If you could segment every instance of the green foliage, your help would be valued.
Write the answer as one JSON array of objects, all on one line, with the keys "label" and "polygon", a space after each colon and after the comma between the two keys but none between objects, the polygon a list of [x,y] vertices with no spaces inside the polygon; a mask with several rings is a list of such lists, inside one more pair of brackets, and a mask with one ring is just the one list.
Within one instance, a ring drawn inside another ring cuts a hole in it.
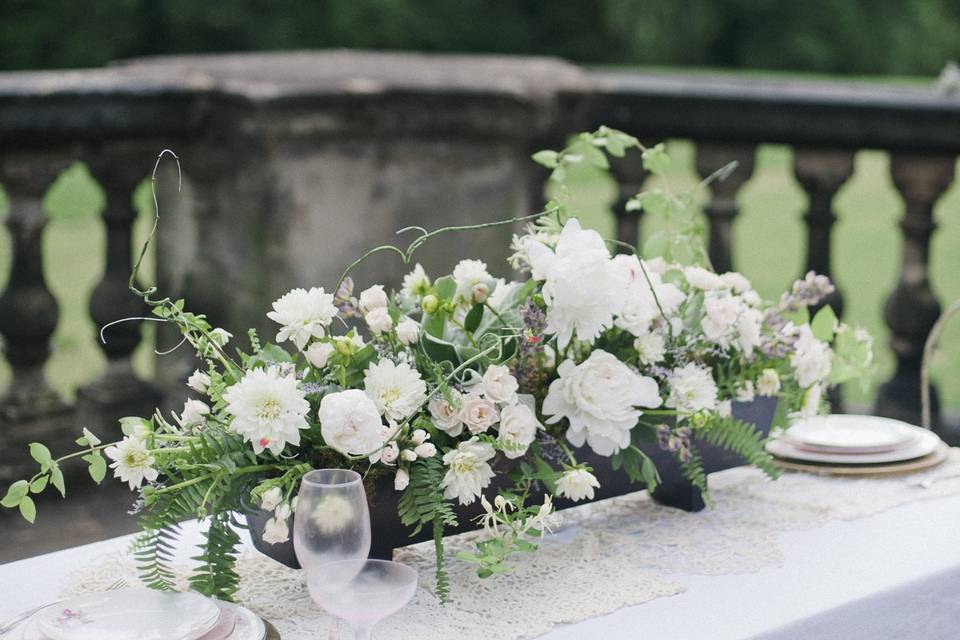
[{"label": "green foliage", "polygon": [[710,504],[710,499],[707,487],[707,477],[700,454],[695,443],[691,443],[689,450],[689,456],[685,461],[680,460],[681,471],[684,477],[695,487],[700,490],[705,503]]},{"label": "green foliage", "polygon": [[772,479],[778,478],[780,473],[772,458],[764,449],[766,438],[754,425],[734,418],[733,417],[715,419],[706,429],[698,432],[700,438],[710,443],[736,453],[748,463],[757,467]]},{"label": "green foliage", "polygon": [[241,540],[234,527],[243,525],[233,519],[231,512],[221,512],[210,518],[210,525],[204,542],[200,547],[202,552],[191,559],[199,562],[199,567],[190,575],[190,584],[192,588],[205,595],[231,602],[239,586],[240,577],[236,570],[237,549]]},{"label": "green foliage", "polygon": [[660,483],[659,474],[653,461],[640,449],[635,444],[627,448],[619,450],[611,459],[612,470],[616,471],[622,468],[632,483],[643,482],[648,492],[652,492]]}]

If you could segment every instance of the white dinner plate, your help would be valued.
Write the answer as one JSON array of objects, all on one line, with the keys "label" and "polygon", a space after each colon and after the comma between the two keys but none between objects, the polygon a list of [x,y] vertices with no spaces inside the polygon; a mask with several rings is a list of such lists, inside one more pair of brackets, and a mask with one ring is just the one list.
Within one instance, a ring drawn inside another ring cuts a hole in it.
[{"label": "white dinner plate", "polygon": [[[263,640],[266,636],[266,628],[262,619],[247,608],[237,605],[213,600],[209,600],[218,606],[218,611],[222,610],[219,616],[218,624],[204,634],[196,638],[196,640]],[[12,632],[11,640],[50,640],[49,636],[43,634],[38,625],[38,615],[34,616]],[[232,623],[232,629],[227,629]]]},{"label": "white dinner plate", "polygon": [[910,427],[917,436],[909,445],[894,450],[876,453],[836,453],[813,451],[799,447],[788,438],[778,438],[769,440],[765,448],[768,452],[778,457],[813,462],[840,464],[878,464],[902,462],[922,457],[934,452],[941,442],[940,438],[930,431],[916,427]]},{"label": "white dinner plate", "polygon": [[822,453],[883,453],[905,448],[916,443],[918,428],[898,420],[873,416],[834,414],[794,420],[783,435],[799,448]]}]

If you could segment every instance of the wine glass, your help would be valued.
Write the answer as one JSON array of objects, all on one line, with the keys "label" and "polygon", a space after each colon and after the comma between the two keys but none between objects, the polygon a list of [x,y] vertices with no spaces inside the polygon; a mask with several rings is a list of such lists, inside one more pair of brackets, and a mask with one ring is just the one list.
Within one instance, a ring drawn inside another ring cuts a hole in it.
[{"label": "wine glass", "polygon": [[368,555],[371,543],[371,527],[366,495],[361,476],[355,471],[344,469],[322,469],[310,471],[303,476],[299,492],[294,522],[294,548],[298,561],[309,578],[323,578],[326,564],[343,560],[365,559]]},{"label": "wine glass", "polygon": [[371,640],[373,626],[385,617],[398,611],[410,601],[417,589],[418,573],[407,565],[385,560],[364,560],[354,559],[340,561],[324,565],[323,575],[314,577],[308,574],[308,589],[314,601],[330,614],[344,620],[351,626],[356,640]]}]

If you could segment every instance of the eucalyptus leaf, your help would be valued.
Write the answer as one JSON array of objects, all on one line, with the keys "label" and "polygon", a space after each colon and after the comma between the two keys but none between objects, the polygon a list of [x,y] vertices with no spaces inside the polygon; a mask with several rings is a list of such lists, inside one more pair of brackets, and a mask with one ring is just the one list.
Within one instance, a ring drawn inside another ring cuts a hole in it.
[{"label": "eucalyptus leaf", "polygon": [[464,322],[464,328],[471,333],[475,332],[480,325],[485,309],[484,304],[475,304],[466,315]]},{"label": "eucalyptus leaf", "polygon": [[100,484],[103,480],[106,474],[107,466],[105,459],[98,453],[92,455],[92,458],[89,462],[88,472],[95,483]]},{"label": "eucalyptus leaf", "polygon": [[49,466],[52,462],[52,455],[48,448],[44,445],[37,442],[29,444],[30,456],[43,467]]},{"label": "eucalyptus leaf", "polygon": [[453,299],[457,289],[457,285],[453,277],[448,275],[437,279],[434,284],[433,289],[434,294],[439,298],[443,300],[448,300]]},{"label": "eucalyptus leaf", "polygon": [[19,509],[22,516],[30,523],[34,523],[36,516],[36,506],[32,499],[28,496],[24,496],[19,503]]},{"label": "eucalyptus leaf", "polygon": [[66,490],[65,489],[65,484],[63,474],[59,467],[56,466],[51,469],[50,476],[50,482],[61,494],[61,496],[65,497]]},{"label": "eucalyptus leaf", "polygon": [[29,491],[29,484],[27,480],[20,480],[15,482],[9,487],[7,492],[0,503],[3,507],[11,508],[18,505],[21,500]]},{"label": "eucalyptus leaf", "polygon": [[30,484],[30,491],[35,494],[42,492],[46,487],[48,483],[49,476],[45,475],[39,477]]}]

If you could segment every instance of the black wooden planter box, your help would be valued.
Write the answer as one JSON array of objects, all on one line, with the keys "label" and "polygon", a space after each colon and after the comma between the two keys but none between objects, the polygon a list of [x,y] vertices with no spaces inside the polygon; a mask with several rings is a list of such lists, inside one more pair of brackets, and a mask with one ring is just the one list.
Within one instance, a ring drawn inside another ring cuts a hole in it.
[{"label": "black wooden planter box", "polygon": [[[410,530],[401,523],[397,514],[397,504],[401,493],[394,490],[392,478],[385,478],[370,498],[372,538],[370,557],[391,560],[393,549],[433,538],[431,530],[426,526],[416,536],[410,536]],[[655,443],[639,447],[655,462],[662,481],[653,494],[653,498],[661,504],[689,511],[700,511],[705,505],[699,491],[684,477],[673,453],[660,449]],[[617,471],[612,470],[610,458],[596,455],[587,446],[576,450],[577,460],[591,466],[601,485],[596,491],[594,500],[600,500],[637,491],[643,489],[643,483],[632,483],[622,469]],[[294,552],[292,538],[286,543],[274,545],[264,543],[260,536],[271,513],[256,510],[246,516],[254,546],[262,553],[290,567],[299,568]],[[751,403],[733,403],[733,416],[739,419],[754,424],[766,435],[769,431],[776,408],[776,398],[758,397]],[[745,464],[737,455],[704,442],[696,442],[705,469],[708,473]],[[482,513],[479,502],[466,507],[457,507],[459,527],[447,534],[459,533],[475,528],[474,518]],[[562,509],[581,504],[564,499],[555,499],[555,508]],[[532,503],[542,499],[542,494],[532,496]]]}]

